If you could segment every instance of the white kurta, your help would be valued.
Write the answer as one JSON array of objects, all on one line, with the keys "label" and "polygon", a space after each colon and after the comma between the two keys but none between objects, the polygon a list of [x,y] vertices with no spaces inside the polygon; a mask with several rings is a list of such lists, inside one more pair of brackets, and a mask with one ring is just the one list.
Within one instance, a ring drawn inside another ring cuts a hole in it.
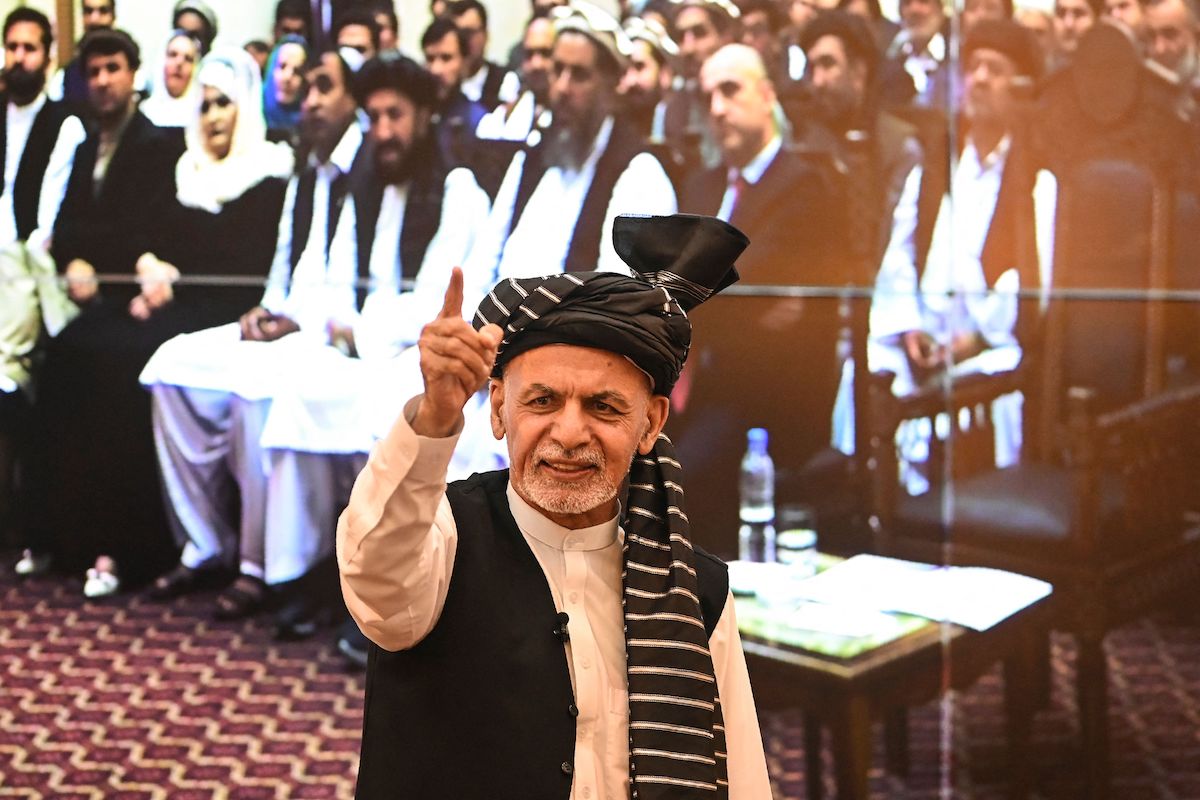
[{"label": "white kurta", "polygon": [[[951,194],[943,199],[920,286],[923,311],[923,328],[941,344],[948,344],[954,336],[975,332],[989,344],[987,351],[951,366],[952,374],[993,374],[1016,368],[1023,354],[1015,333],[1021,284],[1016,264],[1001,273],[990,287],[980,259],[996,207],[1011,141],[1006,137],[992,153],[982,159],[969,138],[952,177]],[[1039,172],[1033,191],[1040,287],[1050,287],[1052,279],[1052,260],[1057,184],[1050,172]],[[996,463],[1001,468],[1018,462],[1022,442],[1021,409],[1024,397],[1018,392],[998,398],[993,404]],[[920,450],[909,450],[916,459]]]},{"label": "white kurta", "polygon": [[[445,492],[446,470],[458,436],[436,439],[418,436],[403,416],[377,447],[354,487],[350,504],[339,521],[337,553],[346,604],[362,630],[381,647],[392,651],[413,647],[435,628],[443,607],[454,566],[458,532]],[[621,597],[622,533],[616,520],[575,531],[557,526],[519,498],[509,486],[508,499],[514,518],[546,577],[558,611],[568,613],[572,622],[567,650],[570,675],[578,709],[572,799],[624,800],[629,794],[628,697]],[[726,726],[730,800],[761,800],[771,795],[760,733],[731,596],[709,642]]]},{"label": "white kurta", "polygon": [[[517,153],[506,172],[489,216],[483,225],[467,263],[469,273],[477,282],[467,296],[482,297],[500,278],[540,276],[562,271],[576,223],[595,174],[596,166],[609,142],[614,126],[610,117],[603,123],[588,156],[579,170],[567,170],[557,167],[548,168],[534,190],[516,226],[510,231],[521,176],[525,163],[525,152]],[[628,273],[629,269],[616,253],[612,240],[613,221],[618,214],[670,215],[677,211],[677,202],[672,184],[657,159],[646,152],[634,157],[615,184],[602,225],[597,270]]]}]

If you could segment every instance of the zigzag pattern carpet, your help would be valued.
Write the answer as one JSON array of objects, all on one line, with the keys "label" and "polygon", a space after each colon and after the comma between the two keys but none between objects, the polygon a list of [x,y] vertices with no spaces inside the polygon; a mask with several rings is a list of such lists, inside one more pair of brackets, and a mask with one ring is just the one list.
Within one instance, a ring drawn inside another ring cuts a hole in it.
[{"label": "zigzag pattern carpet", "polygon": [[[362,675],[345,667],[326,637],[306,643],[274,643],[264,622],[220,623],[210,621],[211,593],[160,606],[127,595],[102,604],[83,601],[78,581],[52,577],[21,583],[5,572],[0,575],[0,797],[125,800],[235,798],[350,798],[353,793],[361,719]],[[1110,640],[1115,800],[1200,800],[1200,627],[1158,619],[1117,631]],[[994,672],[970,691],[910,712],[911,774],[903,781],[876,766],[872,773],[873,796],[908,800],[997,799],[1004,796],[1001,680]],[[1037,718],[1035,729],[1040,794],[1048,800],[1080,799],[1074,761],[1073,653],[1067,639],[1054,642],[1054,703]],[[804,798],[802,736],[799,713],[763,714],[762,725],[776,798]],[[826,754],[827,796],[833,796],[830,765]],[[884,763],[879,745],[874,764]]]}]

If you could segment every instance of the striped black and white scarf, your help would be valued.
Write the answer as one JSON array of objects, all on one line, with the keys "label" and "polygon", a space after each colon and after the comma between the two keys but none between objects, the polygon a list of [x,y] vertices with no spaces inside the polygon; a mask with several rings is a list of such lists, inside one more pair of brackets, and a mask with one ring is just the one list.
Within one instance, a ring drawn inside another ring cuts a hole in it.
[{"label": "striped black and white scarf", "polygon": [[[685,507],[681,468],[672,442],[662,434],[650,454],[635,456],[629,474],[629,492],[622,524],[624,534],[623,600],[628,663],[630,768],[631,794],[637,800],[676,798],[723,798],[728,796],[725,735],[716,681],[700,606],[697,574]],[[505,330],[494,375],[515,355],[545,344],[566,343],[605,349],[625,356],[651,376],[656,394],[668,394],[679,374],[690,346],[690,325],[685,312],[736,278],[731,264],[747,243],[742,233],[712,218],[619,218],[616,235],[618,250],[634,267],[646,270],[647,279],[608,273],[572,273],[500,282],[481,304],[474,321],[476,328],[493,322]]]}]

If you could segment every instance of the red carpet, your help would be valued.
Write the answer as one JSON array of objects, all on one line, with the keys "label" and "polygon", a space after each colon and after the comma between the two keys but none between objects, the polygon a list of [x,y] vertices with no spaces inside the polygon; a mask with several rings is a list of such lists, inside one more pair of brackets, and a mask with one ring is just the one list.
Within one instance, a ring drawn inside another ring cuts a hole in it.
[{"label": "red carpet", "polygon": [[[361,718],[362,675],[346,667],[325,638],[304,643],[274,643],[264,622],[218,623],[210,621],[211,594],[160,605],[125,595],[100,604],[83,601],[77,581],[51,577],[20,584],[8,573],[0,574],[0,797],[198,800],[204,798],[351,798],[353,791]],[[1163,618],[1117,631],[1110,641],[1115,800],[1200,800],[1200,627]],[[913,799],[1002,798],[1005,790],[1000,681],[994,672],[969,692],[910,712],[912,773],[905,780],[885,773],[879,746],[871,779],[875,797]],[[1055,638],[1055,699],[1037,718],[1034,733],[1040,795],[1050,800],[1080,800],[1074,752],[1073,652],[1066,638]],[[779,713],[761,717],[776,798],[805,797],[799,714]],[[827,796],[834,796],[826,768]]]}]

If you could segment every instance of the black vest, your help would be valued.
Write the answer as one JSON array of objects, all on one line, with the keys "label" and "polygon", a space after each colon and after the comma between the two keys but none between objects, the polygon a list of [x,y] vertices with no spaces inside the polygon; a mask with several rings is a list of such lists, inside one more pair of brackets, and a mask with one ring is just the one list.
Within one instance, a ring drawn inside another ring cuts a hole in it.
[{"label": "black vest", "polygon": [[488,61],[487,65],[488,71],[481,89],[480,102],[488,112],[492,111],[502,103],[499,96],[504,79],[508,72],[506,68],[498,64]]},{"label": "black vest", "polygon": [[36,229],[43,178],[62,125],[68,116],[64,104],[47,100],[35,118],[19,162],[13,187],[5,186],[3,180],[7,167],[5,162],[7,149],[7,106],[9,99],[6,94],[0,92],[0,194],[12,190],[14,214],[18,239],[23,241]]},{"label": "black vest", "polygon": [[[577,219],[563,267],[564,272],[594,270],[598,261],[603,224],[615,184],[635,156],[647,150],[644,140],[625,124],[618,122],[613,127],[609,141],[596,165],[595,172]],[[544,147],[539,145],[527,152],[517,193],[512,220],[509,227],[510,234],[515,230],[527,204],[548,167],[544,160]]]},{"label": "black vest", "polygon": [[[316,177],[316,170],[310,166],[305,166],[299,176],[292,213],[292,236],[290,246],[290,264],[293,270],[297,266],[307,244],[313,220]],[[326,260],[349,187],[350,179],[349,174],[339,173],[329,186],[325,250]]]},{"label": "black vest", "polygon": [[[574,701],[564,646],[555,631],[558,622],[553,597],[542,570],[511,515],[506,494],[508,472],[498,470],[449,485],[447,492],[459,534],[455,563],[443,610],[434,630],[412,649],[392,653],[371,644],[367,675],[363,735],[357,800],[568,800],[572,784],[575,732]],[[723,610],[728,588],[728,571],[718,559],[696,551],[702,610],[709,636]]]},{"label": "black vest", "polygon": [[[439,227],[443,205],[446,174],[434,147],[429,146],[412,160],[416,168],[409,181],[399,242],[400,274],[395,277],[405,281],[415,279],[423,263],[426,252]],[[355,181],[352,191],[354,197],[360,303],[366,298],[363,288],[370,284],[370,260],[376,237],[376,231],[384,187],[373,171],[363,170],[364,179]]]}]

